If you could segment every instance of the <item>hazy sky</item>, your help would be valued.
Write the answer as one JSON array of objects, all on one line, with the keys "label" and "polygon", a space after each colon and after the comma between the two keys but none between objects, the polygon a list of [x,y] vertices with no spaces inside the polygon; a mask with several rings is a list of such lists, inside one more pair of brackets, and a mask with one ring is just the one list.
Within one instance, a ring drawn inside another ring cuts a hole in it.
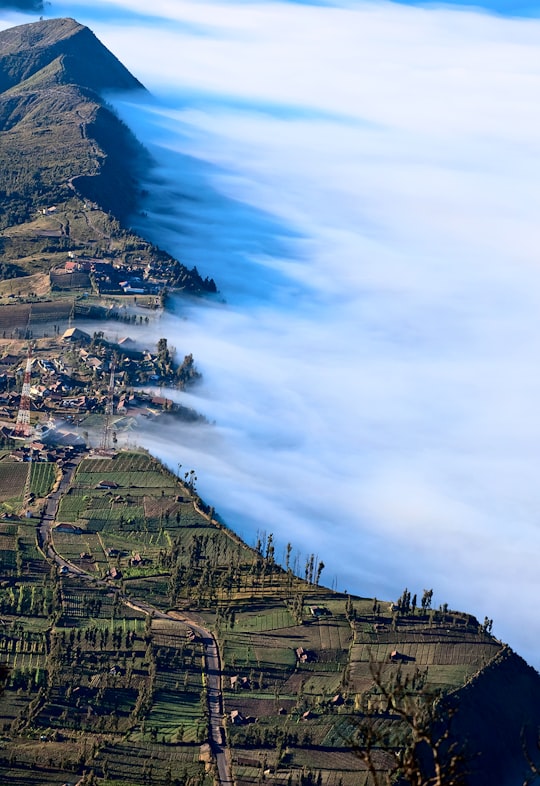
[{"label": "hazy sky", "polygon": [[[176,315],[163,318],[154,335],[168,334],[180,353],[192,351],[205,378],[200,389],[183,398],[216,422],[211,428],[143,435],[167,461],[197,470],[201,494],[252,543],[257,529],[274,532],[282,548],[289,539],[301,554],[314,551],[326,564],[325,581],[368,596],[396,598],[407,585],[414,593],[433,586],[436,601],[494,618],[494,632],[538,665],[536,646],[540,630],[536,606],[540,544],[540,372],[540,278],[538,212],[540,198],[540,23],[534,16],[517,18],[467,8],[417,7],[387,3],[198,2],[127,0],[116,3],[52,2],[50,15],[72,15],[88,25],[154,94],[148,101],[116,103],[120,112],[151,149],[158,163],[145,218],[137,220],[160,244],[217,281],[221,299],[207,305],[177,302]],[[2,26],[28,19],[2,13]]]}]

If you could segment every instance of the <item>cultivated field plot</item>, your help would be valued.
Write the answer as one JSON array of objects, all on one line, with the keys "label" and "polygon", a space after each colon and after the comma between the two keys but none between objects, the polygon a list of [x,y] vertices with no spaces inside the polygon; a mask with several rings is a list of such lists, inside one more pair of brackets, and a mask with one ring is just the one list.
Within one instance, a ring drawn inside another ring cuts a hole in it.
[{"label": "cultivated field plot", "polygon": [[340,689],[342,681],[342,669],[336,664],[332,672],[316,672],[308,674],[303,674],[304,680],[303,691],[308,696],[319,696],[323,695],[330,696],[336,695]]},{"label": "cultivated field plot", "polygon": [[67,272],[61,268],[50,272],[50,280],[51,286],[57,289],[69,290],[82,288],[87,289],[91,287],[90,278],[87,272],[81,271]]},{"label": "cultivated field plot", "polygon": [[0,464],[0,503],[12,500],[22,500],[24,489],[27,480],[30,464],[23,462],[12,462],[3,460]]},{"label": "cultivated field plot", "polygon": [[[291,747],[282,755],[278,771],[272,774],[271,782],[277,786],[285,786],[303,782],[315,783],[327,786],[373,786],[365,766],[355,754],[342,748],[312,747]],[[235,782],[240,786],[251,786],[260,782],[261,769],[265,767],[275,767],[277,763],[275,751],[269,746],[262,749],[240,746],[235,748],[232,760]],[[311,739],[312,734],[317,741],[321,736],[316,729],[316,723],[308,722],[300,725],[296,723],[291,726],[285,725],[286,733],[296,738],[299,745],[305,744],[305,740]],[[310,772],[313,780],[306,779]],[[250,734],[248,726],[246,733],[248,739]],[[314,739],[313,745],[317,745]]]},{"label": "cultivated field plot", "polygon": [[[39,632],[35,630],[26,634],[25,638],[17,638],[5,632],[0,633],[0,650],[2,654],[2,660],[8,659],[11,667],[22,669],[26,668],[33,669],[39,667],[46,652],[46,637],[43,631]],[[20,592],[13,598],[19,606],[23,607],[30,604],[24,602],[23,592]],[[29,623],[33,622],[31,618],[27,618]],[[11,675],[12,683],[15,675]]]},{"label": "cultivated field plot", "polygon": [[121,488],[140,488],[145,489],[154,487],[157,488],[170,488],[176,486],[176,480],[152,469],[143,472],[123,471],[119,471],[115,469],[104,473],[100,473],[81,471],[77,473],[76,479],[76,483],[82,487],[86,486],[91,488],[103,480],[114,482]]},{"label": "cultivated field plot", "polygon": [[[227,695],[227,711],[237,710],[241,712],[244,717],[253,717],[260,719],[273,717],[277,719],[280,718],[282,724],[284,721],[284,716],[280,716],[280,710],[285,709],[289,715],[294,711],[296,701],[280,697],[251,695],[249,691],[245,691],[239,690],[238,693]],[[294,719],[296,723],[297,715]]]},{"label": "cultivated field plot", "polygon": [[119,741],[115,744],[109,743],[103,746],[97,759],[97,763],[107,761],[109,777],[120,784],[135,786],[151,783],[162,784],[174,782],[170,776],[180,778],[180,784],[190,777],[198,777],[197,783],[201,786],[211,786],[213,779],[209,776],[205,777],[203,765],[198,762],[199,754],[199,747],[194,745],[178,745],[164,747],[148,741],[138,741],[130,737],[129,741]]},{"label": "cultivated field plot", "polygon": [[57,516],[57,522],[74,522],[81,517],[87,506],[87,499],[84,494],[80,493],[75,489],[70,489],[67,494],[66,494],[61,498]]},{"label": "cultivated field plot", "polygon": [[241,676],[256,675],[257,682],[262,681],[265,686],[273,685],[277,682],[280,686],[284,684],[296,666],[296,657],[292,640],[278,638],[269,634],[253,634],[228,632],[224,638],[224,667],[228,676],[233,676],[237,674]]},{"label": "cultivated field plot", "polygon": [[81,554],[89,554],[98,562],[106,563],[105,559],[98,536],[90,533],[85,532],[78,534],[59,532],[53,529],[52,533],[53,543],[56,550],[66,559],[71,562],[79,560]]},{"label": "cultivated field plot", "polygon": [[144,454],[119,454],[115,459],[86,459],[80,464],[75,477],[75,485],[80,487],[95,488],[100,482],[105,481],[116,484],[121,489],[134,488],[146,489],[153,488],[165,489],[177,488],[178,480],[154,460]]},{"label": "cultivated field plot", "polygon": [[[417,641],[405,640],[399,641],[399,655],[403,657],[404,662],[413,662],[419,667],[435,664],[449,666],[460,664],[475,664],[490,660],[501,647],[495,642],[491,641],[483,636],[471,636],[469,640],[463,641],[445,641],[443,630],[438,637],[435,630],[433,637],[428,638],[420,634],[416,634]],[[375,662],[389,662],[391,658],[391,653],[396,650],[396,643],[390,644],[369,643],[371,644],[355,644],[351,650],[351,662],[362,662],[369,663],[370,658]]]},{"label": "cultivated field plot", "polygon": [[285,606],[281,605],[276,607],[259,606],[242,613],[235,625],[236,631],[252,632],[260,632],[277,630],[292,627],[294,623],[291,613]]},{"label": "cultivated field plot", "polygon": [[[17,763],[12,765],[0,766],[0,781],[3,786],[58,786],[65,783],[74,783],[74,770],[58,769],[49,768],[44,765],[40,766],[35,763],[41,760],[43,753],[43,744],[40,744],[39,752],[29,746],[19,747],[17,759]],[[51,756],[53,751],[47,751]]]},{"label": "cultivated field plot", "polygon": [[30,492],[34,494],[38,497],[45,497],[51,490],[56,478],[55,465],[50,462],[34,462],[31,469]]},{"label": "cultivated field plot", "polygon": [[160,609],[169,609],[171,605],[168,590],[168,576],[152,575],[148,576],[143,574],[129,579],[127,585],[131,595],[135,595],[154,605]]},{"label": "cultivated field plot", "polygon": [[93,559],[87,560],[90,564],[93,560],[97,563],[107,564],[98,535],[88,532],[84,532],[79,535],[73,534],[70,532],[58,532],[53,529],[52,534],[54,546],[58,553],[71,562],[76,562],[80,560],[81,554],[87,554]]},{"label": "cultivated field plot", "polygon": [[[125,578],[135,578],[146,575],[153,575],[157,573],[168,573],[159,565],[159,554],[166,546],[167,541],[164,533],[146,533],[142,531],[118,531],[118,527],[114,528],[110,526],[101,530],[99,537],[103,551],[110,566],[120,567]],[[143,560],[137,565],[131,561],[135,558]]]},{"label": "cultivated field plot", "polygon": [[329,618],[322,620],[311,620],[303,625],[282,630],[279,634],[293,642],[293,648],[303,647],[308,653],[308,660],[306,666],[328,662],[333,663],[339,662],[348,657],[349,648],[352,637],[352,631],[344,618]]},{"label": "cultivated field plot", "polygon": [[462,684],[474,674],[484,663],[476,664],[458,664],[451,666],[429,665],[426,669],[426,681],[430,688],[437,689],[450,689],[457,685]]},{"label": "cultivated field plot", "polygon": [[12,329],[24,329],[28,327],[30,314],[30,306],[27,304],[19,305],[3,305],[0,311],[0,336],[6,331],[6,335],[11,335]]},{"label": "cultivated field plot", "polygon": [[[500,651],[501,645],[483,633],[457,633],[440,626],[425,626],[424,630],[410,631],[403,633],[387,631],[380,637],[387,640],[382,642],[372,639],[369,643],[363,642],[354,644],[351,648],[349,674],[352,689],[358,692],[365,690],[372,681],[372,667],[370,662],[383,665],[383,673],[393,674],[398,667],[403,674],[412,676],[418,668],[426,673],[428,684],[434,687],[451,687],[461,683],[490,661]],[[392,662],[392,652],[397,653]]]},{"label": "cultivated field plot", "polygon": [[[177,496],[153,496],[143,495],[144,514],[147,519],[160,519],[172,523],[179,523],[185,505],[181,502],[177,500]],[[177,514],[179,514],[179,520],[176,521]]]},{"label": "cultivated field plot", "polygon": [[137,504],[137,498],[130,498],[122,497],[109,491],[72,488],[61,500],[57,517],[59,521],[70,522],[83,522],[83,526],[96,531],[101,531],[110,525],[114,529],[118,527],[128,529],[132,527],[139,528],[144,520],[144,508]]},{"label": "cultivated field plot", "polygon": [[[92,626],[108,627],[112,628],[117,624],[128,625],[130,630],[143,630],[140,626],[145,618],[143,613],[132,609],[118,602],[114,594],[106,589],[89,586],[82,588],[76,580],[68,577],[61,580],[61,599],[63,608],[65,612],[64,617],[57,623],[60,628],[64,622],[68,627],[72,625],[73,618],[77,619],[77,626],[81,628]],[[82,610],[86,611],[86,618],[81,616]]]},{"label": "cultivated field plot", "polygon": [[182,689],[182,691],[160,690],[155,690],[154,699],[151,709],[146,718],[146,723],[158,729],[160,736],[167,742],[201,742],[206,736],[206,723],[199,692],[192,692]]},{"label": "cultivated field plot", "polygon": [[31,652],[25,653],[17,652],[8,654],[6,661],[8,665],[14,674],[17,680],[19,672],[26,676],[35,684],[39,684],[40,680],[45,681],[46,656],[44,648],[42,652]]},{"label": "cultivated field plot", "polygon": [[286,761],[285,766],[289,765],[300,771],[305,767],[317,773],[321,772],[321,781],[324,786],[333,786],[341,783],[345,786],[366,786],[371,782],[365,766],[353,753],[347,753],[342,750],[295,750]]},{"label": "cultivated field plot", "polygon": [[86,525],[88,529],[95,532],[114,531],[144,528],[143,509],[136,506],[132,506],[126,508],[123,512],[119,507],[87,509],[83,514],[82,518],[86,521]]},{"label": "cultivated field plot", "polygon": [[255,663],[258,668],[260,661],[257,662],[252,644],[252,634],[244,633],[229,632],[224,636],[223,653],[223,658],[224,666],[233,673],[239,668],[249,668],[251,663]]},{"label": "cultivated field plot", "polygon": [[191,628],[179,621],[163,619],[153,619],[151,628],[155,643],[158,647],[162,646],[179,648],[184,647],[188,640],[187,634]]},{"label": "cultivated field plot", "polygon": [[318,660],[321,662],[335,659],[338,653],[347,653],[352,639],[352,631],[350,626],[345,618],[326,618],[317,620],[316,623],[312,623],[317,629],[320,638],[319,645],[315,647],[318,652]]},{"label": "cultivated field plot", "polygon": [[30,324],[42,322],[48,322],[55,323],[59,321],[68,319],[73,310],[74,305],[74,301],[65,299],[46,302],[38,302],[30,305]]},{"label": "cultivated field plot", "polygon": [[0,531],[0,571],[5,574],[6,572],[15,570],[16,566],[15,543],[17,529],[16,527],[3,525]]},{"label": "cultivated field plot", "polygon": [[0,335],[12,336],[13,330],[20,330],[31,329],[37,325],[49,322],[54,323],[68,319],[73,307],[73,301],[50,301],[27,304],[3,305],[0,311]]}]

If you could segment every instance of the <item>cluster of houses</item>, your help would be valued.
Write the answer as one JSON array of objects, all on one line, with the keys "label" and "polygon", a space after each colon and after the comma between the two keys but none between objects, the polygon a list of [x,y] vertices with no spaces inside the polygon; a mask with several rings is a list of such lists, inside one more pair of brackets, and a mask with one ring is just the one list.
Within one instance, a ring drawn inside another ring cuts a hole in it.
[{"label": "cluster of houses", "polygon": [[111,370],[114,355],[115,363],[115,372],[118,380],[129,386],[148,383],[158,384],[164,380],[158,365],[158,356],[146,349],[141,351],[137,350],[135,341],[128,336],[123,337],[116,343],[107,342],[100,333],[97,338],[76,327],[71,327],[65,331],[62,337],[63,343],[73,347],[77,355],[79,363],[78,374],[87,375],[91,374],[93,379],[103,379]]},{"label": "cluster of houses", "polygon": [[37,440],[35,440],[13,450],[8,457],[8,461],[27,462],[51,462],[59,467],[63,467],[73,459],[80,450],[82,446],[52,446]]},{"label": "cluster of houses", "polygon": [[[146,384],[158,384],[164,381],[158,364],[158,357],[148,351],[137,351],[133,340],[126,335],[116,345],[91,336],[80,328],[68,328],[62,337],[63,344],[72,348],[71,361],[69,368],[64,356],[32,357],[32,374],[30,387],[31,409],[43,413],[44,417],[60,415],[63,421],[93,413],[102,413],[108,400],[108,389],[114,354],[115,360],[115,391],[114,410],[117,415],[154,417],[165,411],[173,411],[181,409],[169,399],[139,391],[135,393],[131,387]],[[14,420],[20,404],[20,387],[16,379],[22,375],[25,361],[18,355],[7,354],[0,358],[0,421],[4,420],[6,428]]]},{"label": "cluster of houses", "polygon": [[120,294],[133,295],[156,294],[165,286],[166,282],[158,282],[148,279],[152,269],[147,266],[142,272],[138,267],[134,270],[131,266],[121,265],[115,265],[111,262],[94,260],[91,269],[91,280],[94,291],[98,294]]},{"label": "cluster of houses", "polygon": [[51,284],[56,287],[63,277],[76,276],[76,286],[80,288],[90,285],[96,295],[159,295],[165,288],[173,283],[171,273],[171,266],[157,262],[150,263],[139,260],[129,264],[121,263],[115,263],[109,260],[84,256],[77,256],[70,251],[64,265],[53,269],[50,274]]}]

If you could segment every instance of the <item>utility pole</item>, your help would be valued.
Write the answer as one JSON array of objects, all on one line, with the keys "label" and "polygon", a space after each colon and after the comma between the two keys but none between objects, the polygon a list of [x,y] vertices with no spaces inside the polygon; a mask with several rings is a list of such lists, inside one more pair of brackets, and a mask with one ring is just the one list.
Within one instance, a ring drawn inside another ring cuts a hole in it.
[{"label": "utility pole", "polygon": [[112,420],[114,413],[114,396],[115,374],[115,362],[113,359],[111,367],[111,371],[105,412],[105,418],[101,443],[101,448],[106,451],[110,448],[112,425]]}]

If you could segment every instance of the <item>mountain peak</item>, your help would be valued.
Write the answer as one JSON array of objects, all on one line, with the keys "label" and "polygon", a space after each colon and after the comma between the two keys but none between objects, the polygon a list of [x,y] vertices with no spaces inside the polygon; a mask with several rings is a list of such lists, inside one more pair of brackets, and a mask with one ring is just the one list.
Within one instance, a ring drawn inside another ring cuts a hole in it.
[{"label": "mountain peak", "polygon": [[56,19],[44,20],[15,26],[0,32],[0,41],[2,48],[2,57],[33,48],[45,48],[71,36],[84,29],[83,25],[71,18],[54,18]]},{"label": "mountain peak", "polygon": [[91,30],[71,18],[56,18],[17,26],[0,32],[0,92],[25,81],[60,57],[63,62],[63,81],[92,89],[99,93],[108,90],[128,90],[142,88],[141,84],[96,37]]}]

